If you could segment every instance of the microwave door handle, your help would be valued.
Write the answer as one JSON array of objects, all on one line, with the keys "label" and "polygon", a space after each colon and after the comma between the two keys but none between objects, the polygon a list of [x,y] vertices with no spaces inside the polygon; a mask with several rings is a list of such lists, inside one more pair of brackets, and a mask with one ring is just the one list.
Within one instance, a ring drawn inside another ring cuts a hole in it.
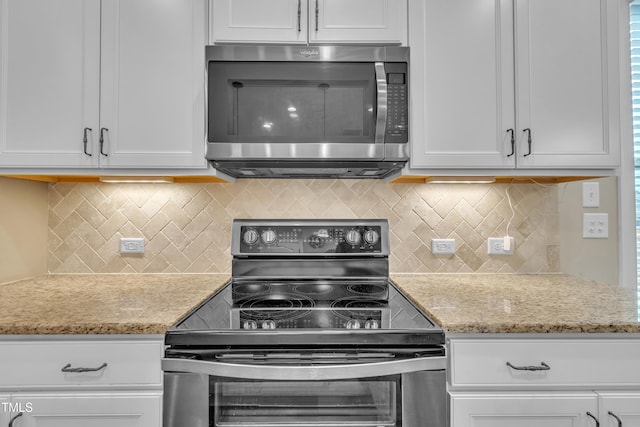
[{"label": "microwave door handle", "polygon": [[442,370],[446,369],[446,357],[439,356],[357,364],[302,366],[225,363],[199,360],[162,358],[162,367],[165,372],[181,372],[242,379],[267,380],[312,381],[325,381],[355,379],[408,373],[412,372]]},{"label": "microwave door handle", "polygon": [[376,87],[377,95],[377,112],[375,136],[374,143],[379,144],[384,143],[386,128],[388,108],[388,100],[386,73],[383,62],[376,62],[375,65]]}]

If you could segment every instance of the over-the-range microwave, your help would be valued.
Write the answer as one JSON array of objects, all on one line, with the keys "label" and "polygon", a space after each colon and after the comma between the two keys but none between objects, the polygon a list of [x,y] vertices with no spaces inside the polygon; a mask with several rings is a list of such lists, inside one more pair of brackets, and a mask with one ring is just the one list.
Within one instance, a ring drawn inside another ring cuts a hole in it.
[{"label": "over-the-range microwave", "polygon": [[215,168],[233,177],[383,178],[400,170],[408,160],[409,49],[405,47],[341,46],[225,45],[206,47],[207,117],[207,157]]}]

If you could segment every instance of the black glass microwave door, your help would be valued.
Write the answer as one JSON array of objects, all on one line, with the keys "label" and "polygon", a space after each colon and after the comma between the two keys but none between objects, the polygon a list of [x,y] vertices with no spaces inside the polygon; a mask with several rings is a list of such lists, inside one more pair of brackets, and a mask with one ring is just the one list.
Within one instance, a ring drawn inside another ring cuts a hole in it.
[{"label": "black glass microwave door", "polygon": [[373,143],[375,130],[376,96],[374,66],[369,63],[231,62],[209,62],[209,142],[320,142]]}]

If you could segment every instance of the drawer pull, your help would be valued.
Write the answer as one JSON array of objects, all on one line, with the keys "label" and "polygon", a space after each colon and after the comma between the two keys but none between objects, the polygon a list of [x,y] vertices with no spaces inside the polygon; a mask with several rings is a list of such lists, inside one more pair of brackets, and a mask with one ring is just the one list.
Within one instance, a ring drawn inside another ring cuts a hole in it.
[{"label": "drawer pull", "polygon": [[99,371],[107,367],[107,363],[106,362],[96,368],[87,368],[81,367],[75,368],[71,368],[71,363],[69,363],[62,368],[62,372],[80,373],[87,372],[94,372]]},{"label": "drawer pull", "polygon": [[549,365],[548,366],[545,362],[541,362],[540,366],[515,366],[510,363],[511,362],[506,362],[506,365],[511,368],[515,370],[528,371],[546,371],[551,369]]},{"label": "drawer pull", "polygon": [[586,415],[593,419],[595,421],[596,425],[596,427],[599,427],[600,425],[599,421],[592,413],[588,412],[586,412]]},{"label": "drawer pull", "polygon": [[14,423],[16,420],[18,418],[22,416],[23,416],[23,412],[20,412],[12,418],[11,418],[9,422],[8,427],[13,427]]},{"label": "drawer pull", "polygon": [[608,411],[608,415],[609,415],[616,419],[618,424],[618,427],[623,427],[622,421],[617,415],[610,411]]}]

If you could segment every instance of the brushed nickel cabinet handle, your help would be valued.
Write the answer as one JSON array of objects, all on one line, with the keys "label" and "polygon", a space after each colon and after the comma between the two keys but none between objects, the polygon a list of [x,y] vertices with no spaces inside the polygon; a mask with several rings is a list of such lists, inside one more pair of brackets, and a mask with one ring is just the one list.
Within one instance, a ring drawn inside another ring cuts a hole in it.
[{"label": "brushed nickel cabinet handle", "polygon": [[83,131],[83,138],[84,154],[90,157],[93,155],[87,151],[88,137],[88,132],[92,132],[92,128],[86,127],[85,127]]},{"label": "brushed nickel cabinet handle", "polygon": [[22,416],[23,416],[23,412],[20,412],[12,418],[11,419],[9,422],[8,427],[13,427],[14,423],[16,420],[18,418]]},{"label": "brushed nickel cabinet handle", "polygon": [[100,147],[100,154],[106,157],[108,156],[108,154],[104,152],[103,147],[104,149],[104,136],[105,132],[107,132],[110,130],[107,128],[101,128],[100,131],[100,141],[99,139]]},{"label": "brushed nickel cabinet handle", "polygon": [[516,370],[527,371],[546,371],[551,369],[549,365],[548,366],[545,362],[541,362],[540,366],[515,366],[509,362],[506,362],[506,365],[512,369]]},{"label": "brushed nickel cabinet handle", "polygon": [[104,363],[98,367],[94,368],[86,368],[82,367],[74,368],[71,367],[71,362],[66,365],[60,370],[63,372],[79,373],[88,372],[94,372],[99,371],[107,367],[107,363],[106,362]]},{"label": "brushed nickel cabinet handle", "polygon": [[600,425],[599,421],[592,413],[588,412],[586,412],[586,415],[590,417],[595,421],[596,425],[596,427],[599,427]]},{"label": "brushed nickel cabinet handle", "polygon": [[527,143],[528,141],[528,153],[523,155],[526,157],[532,154],[532,133],[530,128],[526,128],[522,131],[525,132],[528,134]]},{"label": "brushed nickel cabinet handle", "polygon": [[611,411],[608,411],[608,415],[609,415],[616,419],[617,423],[618,423],[618,427],[623,427],[623,424],[621,419],[615,414]]},{"label": "brushed nickel cabinet handle", "polygon": [[319,28],[319,0],[316,0],[315,3],[315,31],[318,32]]},{"label": "brushed nickel cabinet handle", "polygon": [[298,22],[297,21],[298,27],[297,25],[298,32],[301,32],[301,17],[302,13],[301,6],[301,1],[303,0],[298,0],[297,18]]},{"label": "brushed nickel cabinet handle", "polygon": [[509,129],[508,128],[507,133],[510,133],[510,139],[511,149],[511,153],[506,156],[509,157],[510,157],[514,155],[515,153],[515,133],[514,129]]}]

